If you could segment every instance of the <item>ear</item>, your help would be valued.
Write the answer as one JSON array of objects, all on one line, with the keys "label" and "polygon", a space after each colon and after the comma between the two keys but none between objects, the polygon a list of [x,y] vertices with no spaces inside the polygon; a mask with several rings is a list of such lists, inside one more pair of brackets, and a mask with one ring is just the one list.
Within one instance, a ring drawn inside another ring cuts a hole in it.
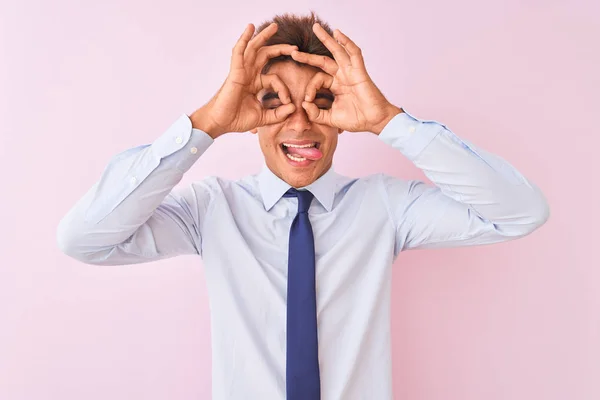
[{"label": "ear", "polygon": [[258,129],[256,128],[252,129],[249,131],[254,134],[256,134]]}]

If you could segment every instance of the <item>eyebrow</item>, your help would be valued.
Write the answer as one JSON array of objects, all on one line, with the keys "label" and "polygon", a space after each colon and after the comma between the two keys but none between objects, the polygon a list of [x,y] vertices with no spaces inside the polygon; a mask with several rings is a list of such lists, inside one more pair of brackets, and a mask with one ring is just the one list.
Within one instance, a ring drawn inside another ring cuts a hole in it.
[{"label": "eyebrow", "polygon": [[[320,98],[326,99],[332,102],[334,101],[334,95],[330,93],[322,92],[317,92],[315,96],[315,100],[319,99]],[[272,99],[279,99],[279,97],[278,93],[274,92],[267,92],[261,99],[263,102]]]}]

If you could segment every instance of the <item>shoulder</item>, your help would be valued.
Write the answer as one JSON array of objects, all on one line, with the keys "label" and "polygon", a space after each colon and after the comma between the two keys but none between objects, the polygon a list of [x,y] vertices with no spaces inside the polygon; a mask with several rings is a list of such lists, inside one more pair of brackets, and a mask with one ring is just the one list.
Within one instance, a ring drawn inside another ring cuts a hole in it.
[{"label": "shoulder", "polygon": [[359,178],[355,178],[356,182],[363,186],[374,188],[383,188],[391,186],[406,185],[408,181],[392,175],[384,173],[375,173],[373,174],[367,175]]},{"label": "shoulder", "polygon": [[225,194],[243,191],[252,193],[256,192],[258,184],[256,177],[256,175],[250,175],[235,179],[231,179],[219,176],[211,175],[191,183],[192,187],[198,190],[210,192],[212,196],[219,194]]}]

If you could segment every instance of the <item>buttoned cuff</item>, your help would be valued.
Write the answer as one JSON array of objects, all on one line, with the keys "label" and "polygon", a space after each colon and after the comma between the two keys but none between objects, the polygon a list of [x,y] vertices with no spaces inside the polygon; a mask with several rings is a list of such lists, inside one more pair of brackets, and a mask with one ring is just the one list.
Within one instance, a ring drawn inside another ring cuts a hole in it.
[{"label": "buttoned cuff", "polygon": [[142,145],[124,151],[114,156],[101,177],[94,197],[85,215],[86,222],[97,223],[109,214],[137,188],[158,168],[164,168],[175,174],[183,173],[190,169],[193,164],[210,146],[215,140],[206,133],[197,129],[192,129],[192,125],[188,116],[184,114],[177,119],[166,131],[151,144]]},{"label": "buttoned cuff", "polygon": [[404,112],[397,114],[384,128],[378,136],[382,141],[395,148],[401,151],[409,160],[414,161],[417,157],[427,146],[446,126],[436,121],[419,119],[407,112],[403,108]]},{"label": "buttoned cuff", "polygon": [[152,146],[152,150],[156,158],[166,164],[178,169],[182,172],[188,171],[201,155],[214,143],[214,139],[204,131],[192,127],[191,121],[187,115],[183,114],[167,129],[165,133],[155,140]]}]

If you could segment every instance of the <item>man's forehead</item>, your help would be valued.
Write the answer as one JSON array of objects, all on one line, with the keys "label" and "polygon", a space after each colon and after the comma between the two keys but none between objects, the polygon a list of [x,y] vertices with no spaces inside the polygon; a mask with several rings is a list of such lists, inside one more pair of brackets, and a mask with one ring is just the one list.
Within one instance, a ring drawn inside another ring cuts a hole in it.
[{"label": "man's forehead", "polygon": [[282,61],[278,61],[273,63],[269,66],[268,73],[277,73],[282,76],[301,77],[305,76],[310,78],[316,73],[322,71],[320,68],[307,64],[291,60],[284,60]]}]

